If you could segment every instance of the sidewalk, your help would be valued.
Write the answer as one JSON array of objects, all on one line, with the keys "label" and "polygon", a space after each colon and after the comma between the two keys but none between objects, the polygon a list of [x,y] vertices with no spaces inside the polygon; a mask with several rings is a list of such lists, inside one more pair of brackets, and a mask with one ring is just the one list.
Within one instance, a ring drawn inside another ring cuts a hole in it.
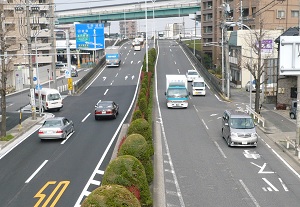
[{"label": "sidewalk", "polygon": [[[260,129],[264,134],[266,136],[271,140],[286,154],[300,167],[300,157],[297,156],[295,152],[295,148],[293,145],[296,139],[296,120],[289,117],[289,110],[277,110],[274,104],[263,104],[261,109],[260,114],[265,120],[265,127],[258,125]],[[248,99],[244,90],[240,89],[232,88],[231,91],[231,99],[237,102],[238,101],[242,102],[246,100],[245,104],[250,104]],[[255,94],[253,93],[253,100],[254,101]],[[252,102],[252,103],[254,107],[254,102]]]}]

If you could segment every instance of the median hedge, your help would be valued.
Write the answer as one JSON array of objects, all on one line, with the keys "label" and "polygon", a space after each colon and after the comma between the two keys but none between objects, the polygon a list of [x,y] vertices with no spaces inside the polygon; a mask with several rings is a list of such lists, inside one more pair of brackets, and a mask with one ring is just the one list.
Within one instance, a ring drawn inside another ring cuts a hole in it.
[{"label": "median hedge", "polygon": [[145,171],[143,166],[139,160],[133,156],[129,155],[124,155],[116,158],[110,162],[106,169],[102,180],[102,184],[105,185],[115,184],[124,186],[128,189],[139,199],[142,206],[152,206],[153,201],[151,195],[146,176]]},{"label": "median hedge", "polygon": [[139,200],[127,189],[123,186],[119,185],[103,185],[96,189],[87,197],[85,199],[81,205],[81,207],[120,207],[124,206],[137,207],[141,207]]}]

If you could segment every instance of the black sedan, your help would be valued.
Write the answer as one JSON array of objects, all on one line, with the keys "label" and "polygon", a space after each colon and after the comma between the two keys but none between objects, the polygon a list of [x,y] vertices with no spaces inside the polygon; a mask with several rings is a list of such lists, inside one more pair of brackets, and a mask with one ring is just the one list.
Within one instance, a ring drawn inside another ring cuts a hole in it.
[{"label": "black sedan", "polygon": [[95,120],[99,120],[102,117],[111,117],[115,119],[116,119],[117,115],[118,115],[119,105],[117,104],[113,101],[99,101],[95,106]]}]

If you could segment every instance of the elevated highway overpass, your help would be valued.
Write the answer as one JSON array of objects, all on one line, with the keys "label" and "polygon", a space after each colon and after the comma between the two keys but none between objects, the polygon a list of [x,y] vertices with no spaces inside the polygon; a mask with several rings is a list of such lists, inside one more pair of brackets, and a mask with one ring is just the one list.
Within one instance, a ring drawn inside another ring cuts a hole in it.
[{"label": "elevated highway overpass", "polygon": [[145,9],[147,9],[147,17],[152,17],[154,8],[154,12],[155,18],[180,17],[195,13],[200,11],[200,0],[189,1],[179,0],[169,1],[165,0],[165,1],[154,2],[150,1],[147,2],[147,8],[145,3],[132,3],[122,4],[103,6],[75,9],[65,10],[56,11],[57,24],[68,24],[76,22],[87,23],[93,23],[124,20],[126,17],[126,20],[143,19],[145,18]]}]

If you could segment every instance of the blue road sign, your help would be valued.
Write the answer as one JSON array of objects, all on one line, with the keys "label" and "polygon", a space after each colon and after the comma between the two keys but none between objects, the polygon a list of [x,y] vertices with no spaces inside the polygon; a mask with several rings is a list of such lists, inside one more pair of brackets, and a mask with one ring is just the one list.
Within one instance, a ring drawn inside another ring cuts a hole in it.
[{"label": "blue road sign", "polygon": [[37,90],[41,90],[42,89],[42,85],[39,84],[35,86],[36,91]]},{"label": "blue road sign", "polygon": [[76,40],[76,47],[77,49],[96,50],[103,49],[105,48],[104,33],[104,24],[75,24]]},{"label": "blue road sign", "polygon": [[33,77],[33,81],[37,81],[37,77]]}]

